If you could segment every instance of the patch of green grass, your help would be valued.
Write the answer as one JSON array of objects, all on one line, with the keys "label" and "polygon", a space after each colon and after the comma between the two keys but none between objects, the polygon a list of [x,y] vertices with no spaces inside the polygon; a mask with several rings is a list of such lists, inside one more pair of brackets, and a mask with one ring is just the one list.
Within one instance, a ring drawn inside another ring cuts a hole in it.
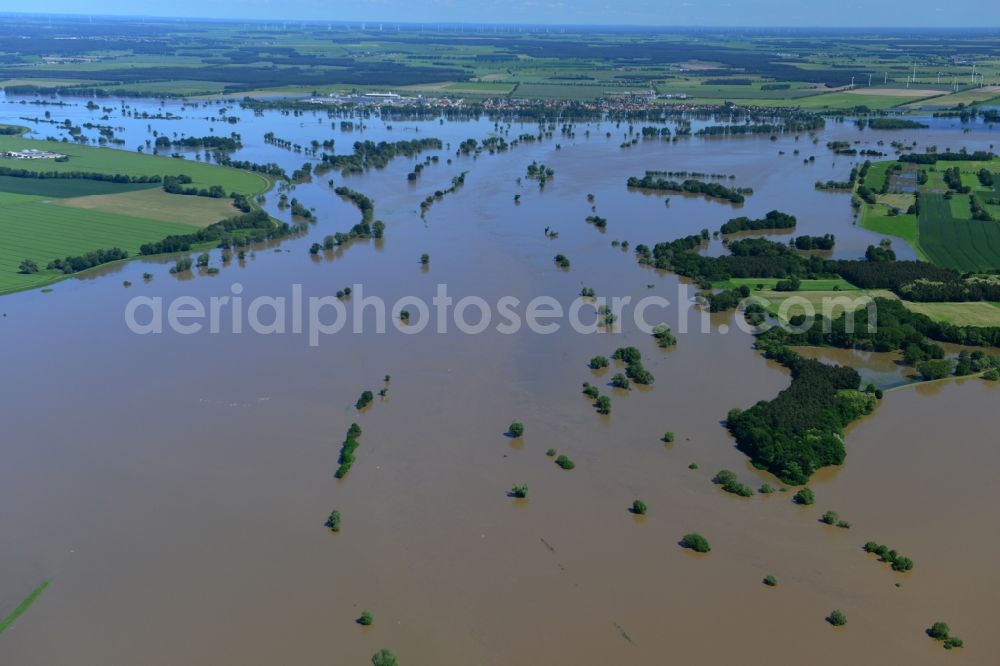
[{"label": "patch of green grass", "polygon": [[928,303],[904,302],[907,309],[924,314],[936,321],[943,321],[959,326],[1000,326],[1000,303],[981,302],[939,303]]},{"label": "patch of green grass", "polygon": [[66,154],[70,159],[62,163],[51,160],[26,161],[0,157],[0,166],[35,171],[54,171],[58,172],[77,171],[136,176],[169,175],[185,174],[191,177],[195,186],[202,187],[221,185],[228,193],[233,191],[250,194],[266,191],[271,182],[261,174],[190,160],[184,160],[116,149],[85,146],[59,142],[41,141],[8,136],[0,136],[0,151],[15,151],[33,148]]},{"label": "patch of green grass", "polygon": [[77,197],[81,196],[111,194],[154,188],[159,188],[160,184],[152,183],[116,183],[108,181],[77,179],[48,178],[44,179],[7,176],[0,176],[0,193],[7,193],[49,198]]},{"label": "patch of green grass", "polygon": [[[801,285],[799,291],[806,292],[831,292],[835,290],[844,291],[856,291],[858,288],[845,280],[838,278],[831,279],[809,279],[801,280]],[[772,290],[780,278],[732,278],[723,282],[713,284],[713,288],[730,289],[745,285],[753,291],[759,285],[763,285],[764,290]]]},{"label": "patch of green grass", "polygon": [[[40,201],[5,206],[0,213],[0,293],[36,287],[64,278],[62,274],[45,270],[46,264],[57,258],[80,255],[93,250],[120,247],[133,256],[137,255],[140,244],[160,240],[168,235],[189,233],[195,230],[194,226],[121,215],[98,210],[88,210],[61,206]],[[38,273],[25,275],[18,273],[20,262],[26,259],[34,260],[42,270]]]},{"label": "patch of green grass", "polygon": [[964,272],[971,271],[985,271],[1000,268],[1000,224],[993,222],[984,222],[966,219],[958,219],[953,215],[951,203],[940,194],[924,193],[921,197],[920,213],[918,220],[920,246],[932,262]]},{"label": "patch of green grass", "polygon": [[864,204],[860,220],[860,224],[863,228],[877,233],[900,238],[907,242],[915,251],[921,259],[928,259],[920,246],[919,229],[916,214],[902,214],[894,216],[889,215],[887,209],[880,205],[873,206],[869,204]]},{"label": "patch of green grass", "polygon": [[46,580],[29,594],[7,617],[0,621],[0,635],[15,622],[19,617],[25,613],[44,591],[49,586],[50,581]]}]

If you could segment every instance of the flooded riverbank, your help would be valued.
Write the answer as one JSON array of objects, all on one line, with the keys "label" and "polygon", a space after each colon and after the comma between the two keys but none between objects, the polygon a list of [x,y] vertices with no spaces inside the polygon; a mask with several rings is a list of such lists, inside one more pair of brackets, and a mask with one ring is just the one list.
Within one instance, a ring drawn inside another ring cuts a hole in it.
[{"label": "flooded riverbank", "polygon": [[[624,318],[617,333],[499,334],[339,332],[311,348],[304,337],[250,334],[134,335],[124,324],[125,306],[137,294],[170,299],[230,295],[238,281],[245,299],[283,294],[298,283],[307,295],[331,294],[355,282],[390,303],[409,295],[430,301],[441,283],[455,296],[573,299],[585,285],[601,295],[677,299],[678,277],[644,268],[610,241],[653,244],[777,208],[799,216],[798,234],[836,234],[835,257],[856,257],[880,237],[851,224],[848,196],[814,191],[813,181],[845,178],[853,162],[826,151],[826,140],[891,136],[830,122],[815,145],[794,137],[647,141],[622,150],[623,124],[528,144],[498,155],[454,156],[460,140],[489,136],[493,122],[367,122],[365,133],[332,130],[326,118],[244,114],[235,109],[245,148],[236,157],[298,169],[305,157],[262,143],[265,130],[301,141],[334,136],[339,154],[357,139],[388,140],[435,135],[451,146],[413,184],[406,179],[416,160],[397,159],[385,169],[347,178],[332,172],[290,192],[318,216],[309,233],[223,266],[219,275],[170,276],[162,260],[132,261],[103,275],[56,284],[52,293],[26,292],[0,297],[4,385],[0,515],[4,528],[0,601],[16,603],[46,578],[52,581],[44,595],[0,640],[0,662],[15,664],[365,664],[376,649],[390,647],[403,664],[579,663],[768,661],[788,652],[818,665],[871,660],[938,665],[945,654],[922,630],[943,619],[967,642],[960,659],[986,664],[999,646],[989,621],[1000,582],[987,561],[999,544],[989,511],[1000,497],[993,415],[999,388],[977,379],[889,393],[875,413],[849,428],[846,464],[814,476],[815,506],[793,506],[790,491],[738,499],[709,481],[726,467],[753,488],[776,479],[752,468],[720,424],[729,409],[772,397],[790,383],[786,370],[762,358],[729,315],[712,315],[708,331],[680,335],[677,347],[666,351]],[[744,206],[628,192],[625,179],[653,169],[733,173],[735,184],[755,188]],[[373,198],[387,236],[312,258],[308,246],[359,221],[359,212],[327,186],[329,177]],[[626,392],[607,386],[618,367],[594,373],[586,362],[626,345],[637,346],[656,383]],[[923,145],[985,147],[994,135],[935,128],[915,135]],[[915,559],[914,572],[899,575],[860,548],[869,539],[888,544]],[[355,420],[364,430],[348,478],[333,479],[344,431]],[[419,216],[419,201],[467,169],[466,185]],[[205,134],[215,107],[167,124],[189,134]],[[611,416],[600,416],[580,390],[587,380],[613,399]],[[713,552],[697,556],[676,544],[689,531],[706,535]],[[543,190],[523,177],[533,159],[556,171]],[[133,145],[159,122],[116,119]],[[380,389],[388,373],[388,394],[360,413],[352,407],[362,391]],[[608,226],[604,233],[586,223],[589,193]],[[564,472],[545,453],[550,447],[571,457],[577,468]],[[851,522],[848,531],[817,522],[826,509]],[[835,607],[848,614],[848,626],[834,630],[823,619]],[[332,535],[322,524],[332,508],[343,515],[342,532]],[[892,360],[870,359],[874,372],[896,382]],[[505,496],[514,483],[530,487],[526,502]],[[523,439],[503,436],[513,420],[525,423]],[[79,122],[87,111],[73,107],[51,111]],[[22,110],[5,103],[0,122],[14,122]],[[650,507],[644,518],[627,512],[637,497]],[[365,608],[376,616],[370,629],[353,622]],[[287,221],[274,193],[268,194],[267,210]],[[557,252],[572,260],[568,272],[552,264]],[[678,309],[669,307],[664,320],[678,331]]]}]

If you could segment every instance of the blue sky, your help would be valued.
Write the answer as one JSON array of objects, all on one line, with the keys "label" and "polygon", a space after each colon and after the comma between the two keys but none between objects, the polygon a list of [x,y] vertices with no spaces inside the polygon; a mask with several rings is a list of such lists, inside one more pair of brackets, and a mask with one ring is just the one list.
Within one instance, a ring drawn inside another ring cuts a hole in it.
[{"label": "blue sky", "polygon": [[379,0],[173,0],[169,2],[148,4],[129,0],[22,0],[6,0],[4,9],[45,13],[106,14],[259,19],[276,20],[321,20],[427,22],[596,24],[741,26],[956,27],[1000,27],[1000,3],[995,0],[824,0]]}]

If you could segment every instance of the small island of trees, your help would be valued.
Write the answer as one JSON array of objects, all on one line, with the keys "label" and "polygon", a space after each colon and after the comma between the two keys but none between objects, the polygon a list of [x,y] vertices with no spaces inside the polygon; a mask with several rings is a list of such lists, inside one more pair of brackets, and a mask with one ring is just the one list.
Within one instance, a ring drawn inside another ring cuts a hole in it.
[{"label": "small island of trees", "polygon": [[692,550],[696,552],[703,553],[710,552],[711,549],[708,541],[705,537],[698,533],[688,533],[683,536],[679,544],[684,548]]}]

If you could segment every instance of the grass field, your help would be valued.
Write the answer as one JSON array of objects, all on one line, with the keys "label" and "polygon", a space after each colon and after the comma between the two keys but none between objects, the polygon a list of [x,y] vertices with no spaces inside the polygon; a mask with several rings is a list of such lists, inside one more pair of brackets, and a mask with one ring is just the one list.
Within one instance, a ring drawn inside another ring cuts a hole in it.
[{"label": "grass field", "polygon": [[881,205],[864,204],[862,210],[860,221],[861,227],[877,233],[897,237],[907,242],[916,252],[921,259],[928,259],[920,246],[919,228],[915,214],[902,214],[891,217],[888,213],[888,209]]},{"label": "grass field", "polygon": [[160,185],[153,183],[117,183],[105,181],[78,179],[47,179],[25,178],[9,176],[0,176],[0,193],[5,193],[46,197],[75,197],[93,195],[104,195],[143,190],[154,188],[160,189]]},{"label": "grass field", "polygon": [[922,99],[922,96],[903,97],[894,95],[861,95],[844,92],[831,92],[795,100],[793,105],[808,110],[825,110],[848,109],[860,106],[864,106],[876,110],[885,110]]},{"label": "grass field", "polygon": [[33,201],[4,207],[0,213],[0,238],[4,239],[0,247],[0,293],[34,287],[54,281],[63,276],[43,270],[36,274],[24,275],[17,273],[20,262],[25,259],[33,259],[43,269],[52,259],[81,254],[94,250],[118,247],[135,256],[141,244],[162,239],[167,235],[190,233],[197,228],[191,225],[117,214],[99,210],[90,210],[61,206],[48,201]]},{"label": "grass field", "polygon": [[[160,240],[169,235],[189,233],[237,213],[230,199],[167,194],[157,184],[124,184],[84,179],[0,177],[0,293],[32,288],[60,280],[65,275],[44,269],[54,259],[84,254],[91,251],[119,247],[135,257],[141,244]],[[14,137],[0,137],[0,150],[15,150],[30,147],[51,149],[71,156],[67,162],[0,159],[0,165],[35,171],[77,171],[133,175],[190,175],[199,186],[221,185],[228,191],[235,191],[250,195],[264,191],[271,185],[270,180],[259,174],[202,163],[117,150],[28,140]],[[18,273],[21,262],[27,259],[36,262],[41,270],[32,274]]]},{"label": "grass field", "polygon": [[[801,281],[800,292],[832,292],[836,289],[843,291],[856,291],[857,287],[839,277],[830,279],[807,279]],[[714,284],[713,288],[730,289],[745,285],[753,291],[759,285],[763,285],[764,290],[772,290],[774,286],[779,280],[778,278],[732,278],[726,281]]]},{"label": "grass field", "polygon": [[765,290],[751,294],[767,300],[766,310],[779,318],[786,320],[798,314],[821,316],[835,318],[845,311],[853,311],[864,307],[875,297],[896,298],[891,292],[880,290],[859,290],[855,288],[850,291],[808,291],[784,292]]},{"label": "grass field", "polygon": [[252,194],[265,191],[270,185],[269,179],[260,174],[189,160],[185,160],[114,149],[83,146],[58,142],[39,141],[18,137],[0,136],[0,151],[15,151],[33,148],[67,154],[70,159],[64,163],[47,160],[32,161],[29,165],[25,161],[8,158],[0,158],[0,166],[37,171],[80,171],[139,176],[186,174],[192,178],[195,186],[204,187],[220,185],[227,190]]},{"label": "grass field", "polygon": [[960,271],[984,271],[1000,268],[1000,223],[955,218],[951,203],[940,194],[924,193],[921,197],[920,212],[918,222],[919,244],[930,260],[939,265],[954,268]]},{"label": "grass field", "polygon": [[114,194],[102,194],[53,200],[54,204],[75,208],[102,211],[122,215],[204,227],[239,213],[230,199],[217,199],[204,197],[169,194],[158,188]]},{"label": "grass field", "polygon": [[962,326],[1000,326],[1000,303],[980,302],[938,303],[920,303],[905,301],[905,306],[912,311],[924,314],[937,321],[943,321]]}]

